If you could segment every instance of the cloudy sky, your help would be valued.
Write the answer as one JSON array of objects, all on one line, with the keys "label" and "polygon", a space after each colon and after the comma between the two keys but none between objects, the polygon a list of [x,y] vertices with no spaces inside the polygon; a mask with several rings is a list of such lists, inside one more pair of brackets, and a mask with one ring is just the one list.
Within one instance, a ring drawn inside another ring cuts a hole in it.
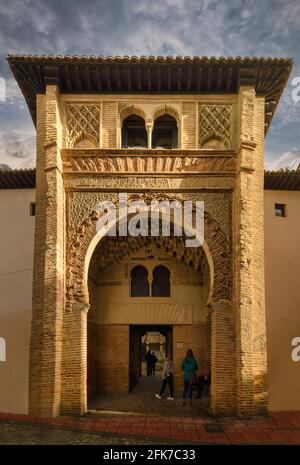
[{"label": "cloudy sky", "polygon": [[55,0],[51,1],[23,0],[9,0],[0,2],[0,78],[4,78],[6,83],[6,102],[0,102],[0,163],[15,168],[34,167],[34,156],[35,130],[21,93],[14,82],[6,61],[6,55],[10,53],[55,54],[158,55],[270,56],[293,57],[295,62],[291,77],[266,139],[266,167],[273,169],[288,166],[295,166],[300,160],[300,103],[292,100],[292,79],[300,75],[300,0],[115,0]]}]

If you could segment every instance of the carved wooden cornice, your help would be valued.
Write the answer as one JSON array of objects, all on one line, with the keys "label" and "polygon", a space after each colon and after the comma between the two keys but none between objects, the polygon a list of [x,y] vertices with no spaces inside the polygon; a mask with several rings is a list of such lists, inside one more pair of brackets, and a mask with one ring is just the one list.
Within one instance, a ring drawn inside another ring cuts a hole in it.
[{"label": "carved wooden cornice", "polygon": [[235,174],[236,159],[234,151],[222,151],[218,152],[200,151],[170,150],[113,150],[91,149],[73,150],[63,149],[62,153],[63,167],[64,173],[102,173],[106,174],[111,173],[159,174],[190,173],[218,173]]},{"label": "carved wooden cornice", "polygon": [[25,98],[34,122],[36,118],[36,93],[44,93],[47,84],[54,84],[60,87],[60,93],[92,94],[135,93],[176,94],[180,93],[191,94],[227,94],[238,93],[240,86],[251,86],[255,88],[256,94],[265,96],[265,119],[266,131],[269,126],[282,93],[292,69],[293,60],[289,58],[249,57],[183,57],[123,56],[101,56],[8,55],[9,65],[20,88]]}]

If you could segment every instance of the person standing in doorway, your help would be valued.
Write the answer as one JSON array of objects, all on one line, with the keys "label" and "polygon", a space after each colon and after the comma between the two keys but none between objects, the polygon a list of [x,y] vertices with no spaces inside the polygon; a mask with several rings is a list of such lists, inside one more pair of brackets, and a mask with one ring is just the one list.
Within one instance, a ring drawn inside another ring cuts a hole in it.
[{"label": "person standing in doorway", "polygon": [[196,374],[198,370],[198,365],[197,361],[194,356],[192,349],[188,349],[185,357],[183,361],[181,366],[183,373],[184,388],[183,395],[183,406],[186,405],[186,399],[188,402],[188,406],[191,406],[192,395],[193,391],[193,387],[196,383],[197,379]]},{"label": "person standing in doorway", "polygon": [[147,376],[150,376],[151,374],[152,369],[151,366],[152,360],[152,356],[150,350],[148,350],[145,357],[146,362],[146,366]]},{"label": "person standing in doorway", "polygon": [[161,399],[167,385],[169,386],[170,394],[167,398],[167,400],[174,400],[173,376],[173,363],[170,357],[169,357],[167,353],[166,355],[163,367],[162,378],[162,386],[159,394],[155,394],[155,398]]},{"label": "person standing in doorway", "polygon": [[152,352],[152,356],[151,369],[152,367],[151,372],[151,374],[155,376],[155,372],[157,360],[158,360],[154,352]]}]

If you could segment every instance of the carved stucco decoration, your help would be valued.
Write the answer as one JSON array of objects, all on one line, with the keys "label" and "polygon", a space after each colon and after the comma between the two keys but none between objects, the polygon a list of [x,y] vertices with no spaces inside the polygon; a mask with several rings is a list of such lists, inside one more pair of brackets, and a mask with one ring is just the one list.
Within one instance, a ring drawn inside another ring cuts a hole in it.
[{"label": "carved stucco decoration", "polygon": [[198,113],[199,111],[199,117],[198,144],[200,149],[207,141],[212,139],[216,139],[220,141],[227,149],[231,149],[231,130],[232,110],[232,106],[230,105],[199,104]]},{"label": "carved stucco decoration", "polygon": [[[96,234],[96,224],[99,218],[99,213],[93,210],[80,224],[77,228],[73,237],[68,239],[67,254],[66,281],[66,310],[71,310],[73,303],[89,303],[88,289],[86,285],[84,275],[85,265],[85,258],[89,245]],[[218,222],[205,212],[204,220],[205,222],[205,240],[208,246],[214,265],[214,286],[211,291],[210,300],[227,299],[231,297],[231,264],[230,249],[228,241]],[[182,238],[167,237],[165,238],[156,238],[159,240],[164,240],[164,248],[178,258],[195,269],[199,268],[203,256],[203,252],[201,248],[186,248],[184,244],[177,244],[177,239],[182,240]],[[134,238],[129,236],[123,246],[119,245],[110,249],[104,249],[103,257],[107,254],[108,261],[105,261],[104,267],[108,265],[109,261],[120,260],[129,249],[133,251],[143,246],[140,242],[145,239],[141,237]],[[117,241],[121,238],[115,238],[104,238],[103,241],[110,239]]]},{"label": "carved stucco decoration", "polygon": [[175,108],[170,105],[162,105],[164,106],[159,106],[153,111],[153,115],[152,117],[153,121],[159,117],[165,115],[169,115],[173,117],[177,122],[177,125],[181,124],[180,123],[180,117],[178,112]]},{"label": "carved stucco decoration", "polygon": [[[230,239],[231,217],[231,194],[228,192],[221,192],[207,193],[203,192],[193,193],[164,193],[156,194],[145,192],[143,193],[132,193],[128,194],[128,201],[141,200],[147,203],[154,199],[159,201],[166,200],[179,200],[177,201],[189,200],[193,202],[200,201],[204,201],[204,210],[208,213],[217,221],[224,232],[228,241]],[[69,212],[68,225],[71,238],[83,222],[96,208],[98,203],[105,200],[111,201],[118,206],[119,198],[117,193],[97,192],[74,192],[70,194],[69,207]]]},{"label": "carved stucco decoration", "polygon": [[68,229],[71,237],[75,234],[81,224],[90,216],[93,211],[95,211],[98,204],[103,201],[110,201],[117,205],[118,205],[119,198],[117,193],[86,192],[74,192],[71,196],[69,204]]},{"label": "carved stucco decoration", "polygon": [[[102,286],[127,283],[130,279],[130,272],[133,267],[142,263],[148,270],[148,275],[152,277],[154,268],[158,265],[167,266],[171,273],[171,280],[174,285],[203,285],[203,277],[202,268],[208,264],[201,265],[201,269],[195,270],[188,264],[183,261],[177,261],[171,251],[167,251],[161,246],[161,242],[147,241],[143,249],[138,249],[137,252],[129,257],[125,257],[122,261],[115,262],[109,269],[109,273],[105,272],[99,267],[98,258],[101,247],[101,242],[92,257],[89,269],[89,276],[93,274],[94,280],[98,286]],[[205,256],[203,255],[204,261]]]},{"label": "carved stucco decoration", "polygon": [[196,172],[205,173],[209,172],[224,173],[235,173],[235,157],[221,156],[194,157],[192,156],[168,156],[167,154],[163,156],[155,155],[139,156],[127,154],[126,156],[78,156],[63,156],[63,162],[64,172],[85,172],[108,173],[165,173]]},{"label": "carved stucco decoration", "polygon": [[[100,176],[94,173],[90,174],[77,176],[66,174],[64,178],[64,185],[66,190],[73,190],[98,189],[105,190],[122,189],[122,192],[126,192],[132,189],[142,192],[146,190],[156,190],[172,192],[179,189],[182,190],[194,189],[192,190],[209,189],[216,190],[216,186],[220,186],[220,175],[200,176],[187,175],[170,177],[163,176],[149,177],[134,175],[136,176]],[[222,188],[232,190],[235,186],[235,181],[234,176],[223,176],[221,181],[222,183]]]},{"label": "carved stucco decoration", "polygon": [[242,143],[253,145],[254,143],[253,127],[254,127],[253,123],[255,102],[255,93],[252,89],[250,90],[244,90],[241,94],[239,100],[239,110],[240,114],[239,123],[239,133],[241,134],[240,138]]},{"label": "carved stucco decoration", "polygon": [[181,118],[179,109],[181,105],[171,105],[166,103],[165,105],[149,103],[135,104],[119,103],[118,108],[120,124],[122,125],[123,120],[127,117],[131,115],[135,115],[139,116],[144,119],[146,124],[152,126],[156,118],[167,114],[175,118],[179,126]]},{"label": "carved stucco decoration", "polygon": [[100,130],[100,105],[90,104],[70,104],[72,103],[66,105],[67,117],[67,147],[72,148],[79,141],[86,138],[94,142],[95,146],[99,146]]},{"label": "carved stucco decoration", "polygon": [[135,115],[140,117],[146,121],[146,114],[143,109],[136,105],[129,105],[131,106],[127,106],[121,111],[120,116],[120,120],[121,126],[123,122],[128,116]]},{"label": "carved stucco decoration", "polygon": [[185,237],[148,236],[144,237],[140,236],[136,237],[128,237],[107,237],[103,238],[94,252],[95,256],[94,258],[100,271],[110,271],[115,262],[119,262],[125,258],[135,254],[143,255],[146,249],[148,255],[158,257],[161,255],[172,257],[192,268],[193,270],[197,271],[204,265],[205,257],[202,247],[192,248],[185,247]]},{"label": "carved stucco decoration", "polygon": [[65,188],[99,188],[112,189],[116,188],[120,189],[124,189],[125,192],[131,189],[138,189],[140,190],[161,188],[159,189],[169,189],[170,187],[169,179],[165,178],[147,177],[149,178],[142,177],[140,178],[136,176],[128,177],[122,177],[118,178],[114,177],[99,177],[99,175],[88,175],[90,176],[75,177],[65,180]]}]

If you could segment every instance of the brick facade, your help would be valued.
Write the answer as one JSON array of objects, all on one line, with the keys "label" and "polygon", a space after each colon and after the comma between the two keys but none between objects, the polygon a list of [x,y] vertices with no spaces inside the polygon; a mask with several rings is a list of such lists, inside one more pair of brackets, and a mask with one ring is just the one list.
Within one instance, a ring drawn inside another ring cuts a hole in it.
[{"label": "brick facade", "polygon": [[267,383],[266,345],[265,309],[264,292],[264,251],[263,218],[263,141],[264,102],[262,98],[256,98],[254,88],[245,87],[240,89],[239,99],[240,119],[240,138],[238,158],[238,169],[234,194],[234,277],[234,305],[236,316],[237,383],[237,410],[239,414],[260,413],[265,413],[267,406]]},{"label": "brick facade", "polygon": [[[64,108],[56,86],[47,86],[46,94],[37,97],[37,205],[33,305],[30,369],[30,412],[46,416],[55,416],[61,414],[83,414],[87,408],[87,379],[89,375],[91,392],[101,383],[101,389],[129,390],[129,325],[97,325],[93,315],[93,299],[87,285],[87,272],[91,256],[98,240],[96,234],[97,211],[90,206],[94,195],[106,195],[108,199],[117,191],[141,192],[155,196],[159,191],[168,195],[200,195],[206,189],[213,197],[218,192],[233,192],[232,217],[224,215],[216,197],[210,211],[205,213],[205,243],[203,247],[210,268],[208,304],[210,315],[210,324],[173,325],[173,341],[176,390],[182,384],[180,364],[188,347],[192,347],[203,372],[211,368],[212,375],[211,404],[213,411],[225,414],[243,414],[264,413],[267,407],[264,293],[263,226],[262,222],[264,105],[263,98],[256,96],[253,88],[241,87],[238,96],[226,98],[228,105],[232,105],[235,118],[233,128],[237,147],[227,154],[236,170],[224,173],[224,161],[220,161],[220,153],[211,151],[205,155],[214,160],[214,169],[209,174],[205,172],[205,166],[193,158],[193,150],[198,150],[197,101],[185,101],[182,105],[182,146],[187,152],[172,165],[160,164],[166,168],[164,173],[122,175],[121,151],[115,165],[120,172],[108,174],[103,172],[111,166],[108,157],[100,161],[101,148],[116,149],[118,133],[118,98],[102,102],[100,120],[102,125],[98,160],[89,163],[89,152],[83,150],[84,161],[80,172],[63,172],[60,155],[63,143],[60,113]],[[179,162],[190,167],[193,174],[172,174],[170,166],[176,167]],[[71,208],[77,193],[88,193],[86,202]],[[129,169],[138,170],[141,165],[137,154],[136,161],[128,163]],[[227,127],[218,125],[218,131],[225,131]],[[88,336],[91,340],[89,350],[87,342]],[[99,171],[94,173],[95,162]],[[196,260],[192,254],[188,261]],[[176,102],[184,97],[177,95]]]},{"label": "brick facade", "polygon": [[48,86],[45,95],[37,96],[37,128],[36,203],[35,244],[33,286],[33,313],[31,335],[30,357],[29,408],[31,412],[38,415],[55,416],[60,413],[61,375],[62,317],[64,302],[64,193],[61,169],[60,149],[61,141],[59,132],[60,126],[58,107],[58,91],[56,86]]}]

